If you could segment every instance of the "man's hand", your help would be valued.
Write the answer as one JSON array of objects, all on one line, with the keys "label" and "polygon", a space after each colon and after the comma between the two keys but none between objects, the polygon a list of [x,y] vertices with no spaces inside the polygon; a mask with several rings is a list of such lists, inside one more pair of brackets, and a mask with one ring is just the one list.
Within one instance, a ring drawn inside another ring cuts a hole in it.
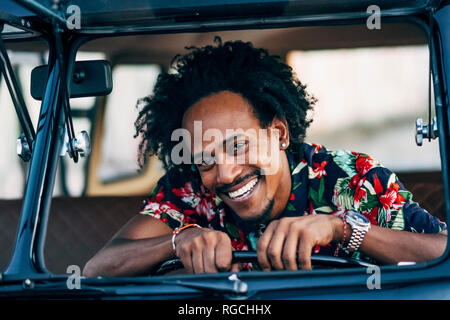
[{"label": "man's hand", "polygon": [[[206,272],[211,273],[229,271],[232,267],[232,250],[231,241],[228,235],[220,231],[216,231],[208,228],[191,228],[182,231],[175,237],[176,254],[181,260],[186,270],[191,273],[202,273]],[[237,269],[237,265],[233,265],[233,270]]]},{"label": "man's hand", "polygon": [[311,256],[312,248],[317,245],[325,245],[333,241],[341,241],[344,226],[342,220],[335,216],[318,214],[300,217],[288,217],[272,221],[267,228],[257,243],[257,253],[259,263],[263,271],[268,271],[273,268],[279,270],[297,270],[300,263],[301,269],[307,270],[311,269]]}]

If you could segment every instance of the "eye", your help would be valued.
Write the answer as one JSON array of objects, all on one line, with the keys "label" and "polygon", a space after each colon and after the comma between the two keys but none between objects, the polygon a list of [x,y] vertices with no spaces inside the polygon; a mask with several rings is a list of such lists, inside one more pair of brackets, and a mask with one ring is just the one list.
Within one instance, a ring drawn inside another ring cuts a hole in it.
[{"label": "eye", "polygon": [[246,143],[245,141],[241,141],[234,144],[235,148],[235,149],[239,149],[245,147]]},{"label": "eye", "polygon": [[204,157],[202,160],[202,165],[211,165],[215,163],[215,157]]},{"label": "eye", "polygon": [[197,165],[197,167],[201,170],[207,170],[213,167],[216,162],[216,158],[214,157],[210,157],[204,156],[202,159],[202,163]]},{"label": "eye", "polygon": [[236,142],[233,147],[234,154],[238,154],[244,152],[247,145],[247,141],[238,141],[240,142]]}]

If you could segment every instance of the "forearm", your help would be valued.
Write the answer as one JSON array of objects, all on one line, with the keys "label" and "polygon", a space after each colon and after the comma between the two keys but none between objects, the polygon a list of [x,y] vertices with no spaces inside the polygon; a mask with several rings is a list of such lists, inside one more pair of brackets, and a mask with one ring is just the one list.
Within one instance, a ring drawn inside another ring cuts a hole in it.
[{"label": "forearm", "polygon": [[380,262],[387,264],[396,264],[401,261],[420,262],[431,260],[437,258],[443,254],[445,250],[447,242],[447,236],[443,234],[431,234],[415,233],[404,231],[388,229],[373,225],[366,235],[359,249],[359,251],[370,257]]},{"label": "forearm", "polygon": [[161,262],[175,257],[171,242],[172,234],[158,236],[158,237],[134,240],[121,238],[114,239],[104,248],[88,261],[82,273],[87,277],[106,276],[136,276],[148,274],[152,267]]}]

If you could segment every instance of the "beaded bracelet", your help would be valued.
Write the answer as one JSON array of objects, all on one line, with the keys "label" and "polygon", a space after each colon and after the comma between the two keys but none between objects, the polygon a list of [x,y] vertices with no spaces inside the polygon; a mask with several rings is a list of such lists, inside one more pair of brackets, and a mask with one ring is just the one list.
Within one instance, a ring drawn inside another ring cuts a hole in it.
[{"label": "beaded bracelet", "polygon": [[344,230],[342,239],[340,243],[338,244],[337,245],[336,249],[334,253],[334,256],[337,257],[340,249],[344,247],[344,245],[346,238],[346,233],[347,227],[346,218],[345,220],[346,213],[343,213],[341,216],[341,218],[343,222],[344,226]]},{"label": "beaded bracelet", "polygon": [[200,228],[202,227],[197,224],[190,224],[183,226],[175,229],[173,232],[172,239],[172,246],[173,250],[176,250],[175,241],[175,237],[182,231],[186,229],[194,227],[196,228]]}]

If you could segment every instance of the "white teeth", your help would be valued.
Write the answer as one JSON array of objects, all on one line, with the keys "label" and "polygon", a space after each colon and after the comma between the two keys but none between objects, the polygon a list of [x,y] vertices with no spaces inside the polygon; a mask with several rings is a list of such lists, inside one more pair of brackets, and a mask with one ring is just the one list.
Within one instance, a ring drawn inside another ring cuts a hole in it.
[{"label": "white teeth", "polygon": [[250,192],[257,183],[258,182],[258,178],[256,178],[247,183],[246,185],[235,191],[231,192],[228,193],[229,197],[233,199],[241,196]]}]

